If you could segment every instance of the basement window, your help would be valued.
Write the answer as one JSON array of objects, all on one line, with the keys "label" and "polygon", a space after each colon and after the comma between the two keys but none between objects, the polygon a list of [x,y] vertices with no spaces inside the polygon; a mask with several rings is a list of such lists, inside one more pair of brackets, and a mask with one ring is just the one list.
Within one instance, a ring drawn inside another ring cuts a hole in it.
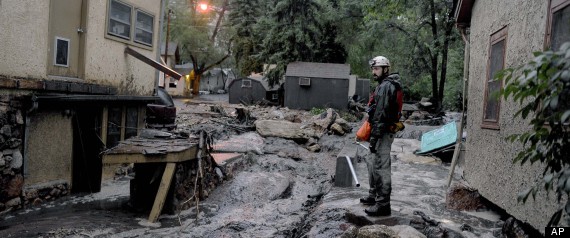
[{"label": "basement window", "polygon": [[491,35],[490,41],[489,56],[487,66],[487,74],[485,87],[484,106],[482,128],[495,129],[499,129],[499,120],[501,100],[498,94],[502,86],[502,80],[497,79],[495,78],[496,74],[504,68],[506,49],[507,29],[506,27]]}]

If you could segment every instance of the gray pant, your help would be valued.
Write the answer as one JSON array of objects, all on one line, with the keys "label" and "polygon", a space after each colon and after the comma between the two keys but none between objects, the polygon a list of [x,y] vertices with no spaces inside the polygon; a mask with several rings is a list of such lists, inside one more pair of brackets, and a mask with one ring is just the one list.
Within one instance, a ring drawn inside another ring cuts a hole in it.
[{"label": "gray pant", "polygon": [[367,165],[370,185],[369,196],[375,199],[377,203],[390,203],[391,185],[391,163],[390,154],[391,148],[394,138],[394,134],[388,133],[383,133],[376,144],[376,153],[367,155]]}]

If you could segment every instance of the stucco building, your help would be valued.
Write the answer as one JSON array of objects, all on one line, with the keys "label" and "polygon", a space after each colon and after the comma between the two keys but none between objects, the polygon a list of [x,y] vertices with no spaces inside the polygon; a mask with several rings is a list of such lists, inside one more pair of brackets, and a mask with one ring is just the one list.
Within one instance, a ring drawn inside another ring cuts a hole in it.
[{"label": "stucco building", "polygon": [[99,151],[113,146],[119,141],[137,134],[144,125],[145,105],[158,99],[154,95],[158,80],[158,68],[175,76],[175,72],[157,63],[162,1],[126,0],[104,0],[98,1],[76,0],[3,0],[0,5],[0,41],[2,45],[0,52],[0,105],[0,169],[5,172],[0,176],[0,211],[12,207],[18,208],[31,203],[39,203],[73,192],[91,192],[100,190],[102,164],[99,155]]},{"label": "stucco building", "polygon": [[491,96],[505,85],[501,80],[497,80],[493,77],[502,69],[520,66],[533,58],[533,52],[552,48],[556,49],[565,41],[570,40],[569,18],[570,14],[570,0],[546,0],[536,1],[516,0],[510,1],[474,0],[455,0],[456,6],[455,15],[459,29],[466,38],[466,67],[468,67],[468,97],[466,129],[467,133],[466,150],[464,165],[464,176],[468,183],[475,188],[485,197],[518,219],[527,222],[542,232],[558,206],[552,192],[548,199],[543,191],[539,192],[536,200],[529,198],[525,204],[517,203],[517,194],[528,188],[541,178],[543,165],[538,163],[521,165],[512,162],[516,155],[522,148],[520,144],[508,142],[505,138],[510,135],[524,132],[531,129],[528,123],[513,116],[520,107],[518,103]]}]

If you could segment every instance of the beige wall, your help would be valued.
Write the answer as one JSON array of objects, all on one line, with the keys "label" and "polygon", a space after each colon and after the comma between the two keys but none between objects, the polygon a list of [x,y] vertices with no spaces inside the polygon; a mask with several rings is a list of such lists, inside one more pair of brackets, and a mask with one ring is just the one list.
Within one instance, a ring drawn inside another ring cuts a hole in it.
[{"label": "beige wall", "polygon": [[47,59],[49,11],[49,1],[43,0],[28,0],[24,1],[18,0],[2,0],[0,4],[0,42],[2,42],[0,53],[0,75],[18,77],[43,78],[46,76],[47,64],[46,59]]},{"label": "beige wall", "polygon": [[[109,0],[97,0],[95,1],[89,1],[88,9],[87,26],[85,78],[89,82],[103,82],[118,87],[120,93],[134,95],[151,95],[153,91],[155,80],[155,69],[139,60],[131,56],[124,53],[124,49],[128,44],[106,38],[107,7]],[[132,0],[122,0],[126,3],[139,8],[154,15],[154,25],[153,46],[152,50],[131,45],[129,46],[140,53],[156,61],[158,45],[160,6],[160,1]]]},{"label": "beige wall", "polygon": [[27,142],[25,154],[25,186],[27,186],[59,180],[64,180],[71,184],[72,174],[72,162],[73,134],[71,117],[63,115],[61,111],[55,112],[38,112],[29,116],[30,122],[27,129]]},{"label": "beige wall", "polygon": [[471,49],[470,53],[469,80],[469,95],[467,121],[466,129],[468,134],[466,145],[466,153],[464,175],[470,185],[478,189],[483,196],[503,208],[518,219],[528,222],[539,230],[543,230],[554,211],[555,205],[545,207],[543,194],[534,202],[531,197],[525,205],[517,203],[517,194],[530,186],[539,179],[542,169],[541,165],[513,164],[512,160],[521,149],[520,145],[507,143],[504,138],[511,134],[524,132],[529,129],[527,122],[512,118],[518,106],[515,102],[502,100],[500,110],[500,130],[482,129],[484,92],[491,35],[504,27],[508,26],[506,49],[505,67],[515,67],[531,59],[533,51],[542,51],[546,26],[547,1],[531,1],[523,0],[503,1],[479,0],[474,3],[470,34]]},{"label": "beige wall", "polygon": [[[0,41],[2,45],[0,52],[0,75],[16,77],[47,79],[47,64],[49,17],[50,0],[2,0],[0,6]],[[110,0],[88,0],[85,35],[86,39],[85,56],[85,82],[99,84],[117,86],[120,94],[139,95],[151,95],[154,89],[155,77],[155,69],[139,60],[124,53],[126,43],[111,39],[106,36],[107,8]],[[159,23],[161,1],[131,0],[122,1],[154,15],[154,24],[153,47],[139,47],[135,45],[129,45],[133,49],[150,58],[155,60],[158,47]]]}]

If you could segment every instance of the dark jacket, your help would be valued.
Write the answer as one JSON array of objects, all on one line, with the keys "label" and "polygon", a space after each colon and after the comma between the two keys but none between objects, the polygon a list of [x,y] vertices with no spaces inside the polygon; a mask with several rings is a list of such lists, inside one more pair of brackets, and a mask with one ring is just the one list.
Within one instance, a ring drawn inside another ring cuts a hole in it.
[{"label": "dark jacket", "polygon": [[395,73],[388,76],[376,87],[369,103],[370,110],[369,111],[369,121],[372,128],[371,135],[377,137],[383,132],[385,132],[388,127],[399,121],[401,115],[402,99],[403,97],[399,74]]}]

